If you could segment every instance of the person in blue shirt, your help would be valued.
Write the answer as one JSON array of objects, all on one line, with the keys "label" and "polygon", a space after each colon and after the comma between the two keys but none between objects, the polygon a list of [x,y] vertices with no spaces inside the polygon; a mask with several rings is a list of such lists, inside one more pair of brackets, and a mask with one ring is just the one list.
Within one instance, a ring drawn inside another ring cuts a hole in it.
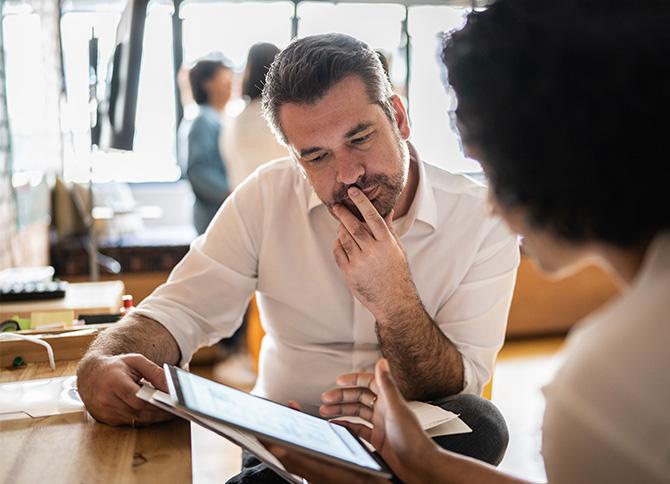
[{"label": "person in blue shirt", "polygon": [[231,69],[224,61],[204,59],[197,62],[189,72],[189,79],[194,100],[199,105],[199,113],[192,123],[188,137],[187,174],[195,196],[193,215],[194,225],[199,235],[204,233],[216,212],[230,192],[230,186],[224,158],[220,151],[218,142],[222,128],[221,117],[224,109],[231,95],[232,75]]}]

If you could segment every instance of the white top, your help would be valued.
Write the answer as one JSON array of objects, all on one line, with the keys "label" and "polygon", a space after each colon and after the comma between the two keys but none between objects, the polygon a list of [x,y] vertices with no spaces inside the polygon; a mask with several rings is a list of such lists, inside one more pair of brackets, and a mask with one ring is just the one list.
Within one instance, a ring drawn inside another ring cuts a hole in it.
[{"label": "white top", "polygon": [[[316,411],[322,392],[333,386],[337,375],[358,370],[371,371],[380,354],[373,315],[353,297],[334,259],[332,249],[339,224],[289,158],[263,165],[228,197],[205,234],[195,239],[187,256],[176,266],[168,280],[140,305],[137,312],[160,322],[175,336],[185,364],[197,348],[231,335],[239,325],[251,295],[256,289],[262,324],[267,334],[261,346],[260,373],[254,392],[282,403],[295,398],[306,411]],[[503,342],[519,256],[517,240],[499,218],[491,217],[486,202],[486,189],[466,177],[454,175],[436,167],[419,163],[419,187],[408,214],[394,222],[404,247],[418,292],[428,313],[462,353],[465,370],[465,393],[480,393],[490,376],[494,359]]]},{"label": "white top", "polygon": [[220,137],[220,149],[226,161],[231,188],[236,187],[260,165],[269,161],[288,156],[288,151],[285,147],[278,143],[262,115],[260,97],[249,102],[238,115],[226,119],[225,127]]},{"label": "white top", "polygon": [[569,339],[565,363],[554,380],[545,389],[547,403],[543,428],[543,453],[548,479],[551,484],[605,483],[610,484],[641,484],[670,483],[670,308],[670,232],[656,239],[647,254],[641,272],[624,296],[585,321]]}]

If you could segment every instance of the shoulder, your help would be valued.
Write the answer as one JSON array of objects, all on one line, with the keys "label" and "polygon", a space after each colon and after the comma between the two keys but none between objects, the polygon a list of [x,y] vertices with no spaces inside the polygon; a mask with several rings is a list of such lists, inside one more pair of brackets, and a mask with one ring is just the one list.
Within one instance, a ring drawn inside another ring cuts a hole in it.
[{"label": "shoulder", "polygon": [[435,196],[445,198],[462,198],[474,204],[485,204],[487,195],[487,187],[481,182],[476,180],[470,176],[462,174],[451,173],[443,168],[424,162],[423,164],[426,176],[433,191]]},{"label": "shoulder", "polygon": [[304,190],[308,183],[300,173],[294,161],[289,157],[284,157],[269,162],[259,166],[240,186],[252,185],[255,189],[274,196],[281,195],[281,196],[292,195],[297,190]]},{"label": "shoulder", "polygon": [[456,174],[434,165],[424,163],[424,172],[428,183],[423,185],[430,188],[436,208],[437,223],[451,232],[453,227],[459,227],[459,231],[471,238],[476,232],[479,236],[472,240],[484,237],[495,228],[499,232],[500,237],[509,238],[511,234],[502,220],[498,217],[492,215],[487,198],[487,188],[482,182],[464,174]]}]

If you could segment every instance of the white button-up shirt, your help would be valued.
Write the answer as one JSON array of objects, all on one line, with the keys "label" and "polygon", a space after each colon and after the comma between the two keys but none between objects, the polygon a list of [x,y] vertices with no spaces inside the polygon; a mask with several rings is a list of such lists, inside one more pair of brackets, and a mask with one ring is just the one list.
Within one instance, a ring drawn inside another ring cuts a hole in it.
[{"label": "white button-up shirt", "polygon": [[[322,392],[334,386],[337,375],[359,370],[370,371],[381,354],[375,331],[375,318],[352,294],[334,260],[332,250],[339,223],[315,193],[292,160],[286,158],[262,166],[229,196],[204,234],[193,242],[187,255],[174,269],[167,282],[141,303],[136,312],[162,323],[173,335],[181,351],[183,365],[197,349],[231,335],[241,323],[248,302],[255,290],[265,335],[262,343],[256,394],[284,403],[293,398],[307,411],[316,412]],[[429,315],[462,354],[465,373],[464,392],[480,393],[490,376],[496,354],[502,345],[519,257],[517,240],[499,219],[490,215],[486,202],[486,189],[468,178],[419,162],[419,185],[407,215],[393,222],[403,244],[418,293]]]}]

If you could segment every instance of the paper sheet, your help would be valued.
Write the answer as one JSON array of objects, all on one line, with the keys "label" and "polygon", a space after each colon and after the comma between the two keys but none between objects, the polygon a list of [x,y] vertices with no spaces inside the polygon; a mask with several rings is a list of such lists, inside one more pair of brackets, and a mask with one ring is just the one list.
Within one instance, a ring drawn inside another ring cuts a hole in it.
[{"label": "paper sheet", "polygon": [[25,418],[33,418],[70,413],[84,412],[84,405],[77,392],[76,385],[76,376],[10,382],[0,384],[0,420],[11,420]]}]

